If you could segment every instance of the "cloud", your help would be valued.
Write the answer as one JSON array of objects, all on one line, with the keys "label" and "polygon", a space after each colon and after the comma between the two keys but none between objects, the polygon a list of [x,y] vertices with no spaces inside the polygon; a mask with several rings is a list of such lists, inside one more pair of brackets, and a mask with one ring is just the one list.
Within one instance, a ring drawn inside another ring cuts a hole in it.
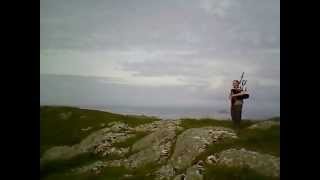
[{"label": "cloud", "polygon": [[[279,108],[280,74],[280,6],[278,0],[268,0],[264,1],[248,0],[241,1],[233,0],[172,0],[154,1],[140,0],[134,1],[128,0],[118,1],[54,0],[42,0],[40,10],[40,74],[46,76],[56,75],[42,85],[43,94],[41,97],[47,102],[53,101],[63,103],[71,102],[84,103],[87,97],[91,104],[103,102],[98,98],[89,98],[90,94],[98,94],[102,96],[107,90],[110,97],[104,97],[106,101],[114,103],[148,103],[141,100],[145,94],[148,99],[154,99],[153,95],[162,97],[154,100],[151,104],[156,105],[156,100],[162,105],[173,99],[178,104],[193,104],[210,106],[213,100],[219,110],[228,105],[226,98],[231,81],[239,77],[244,70],[248,81],[248,85],[253,94],[252,98],[265,107],[270,112],[277,112]],[[57,87],[63,98],[54,98],[52,93],[53,85]],[[77,96],[70,95],[71,90],[79,92]],[[253,109],[257,105],[248,103],[248,107]],[[80,82],[84,81],[87,86],[83,86]],[[71,88],[67,88],[69,80]],[[94,77],[92,79],[82,77]]]},{"label": "cloud", "polygon": [[231,0],[200,0],[200,8],[201,8],[207,13],[211,15],[215,15],[219,17],[223,17],[229,12],[227,12],[233,4],[237,3],[237,1]]}]

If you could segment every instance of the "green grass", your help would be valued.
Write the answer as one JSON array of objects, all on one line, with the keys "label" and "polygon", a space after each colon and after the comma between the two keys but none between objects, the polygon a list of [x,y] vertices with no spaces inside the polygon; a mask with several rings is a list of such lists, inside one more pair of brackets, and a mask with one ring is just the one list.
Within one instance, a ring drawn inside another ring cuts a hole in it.
[{"label": "green grass", "polygon": [[280,117],[274,117],[269,119],[267,120],[270,120],[280,122]]},{"label": "green grass", "polygon": [[[73,145],[78,143],[88,135],[97,130],[103,128],[100,124],[104,123],[106,128],[108,123],[115,121],[126,122],[129,126],[134,127],[146,123],[150,123],[159,119],[153,117],[129,115],[123,115],[100,111],[75,108],[74,107],[56,106],[42,106],[40,109],[40,156],[48,149],[54,146],[65,145]],[[112,156],[102,157],[88,153],[80,155],[68,160],[58,160],[46,162],[41,166],[40,171],[41,179],[79,179],[79,176],[66,173],[73,168],[80,167],[100,159],[106,160],[119,159],[119,156]],[[137,132],[135,137],[130,138],[126,141],[113,145],[116,147],[128,147],[141,138],[148,134],[147,133],[141,132]],[[121,169],[111,168],[107,174],[114,173],[114,177],[116,177],[117,172],[123,175]],[[82,175],[80,179],[85,179],[100,178],[92,174]],[[88,131],[81,131],[82,128],[86,128],[90,126],[92,129]]]},{"label": "green grass", "polygon": [[44,162],[41,164],[40,171],[40,177],[43,178],[49,175],[50,174],[59,172],[60,173],[66,172],[72,168],[79,167],[88,164],[92,163],[97,160],[99,159],[98,156],[95,155],[90,153],[86,153],[75,157],[69,160],[56,160]]},{"label": "green grass", "polygon": [[[234,129],[233,123],[229,120],[220,120],[207,118],[197,119],[192,119],[184,118],[186,119],[181,119],[182,121],[181,126],[185,128],[185,129],[194,128],[199,128],[209,126],[220,126]],[[247,127],[253,124],[255,122],[251,120],[242,120],[240,125],[242,129]]]},{"label": "green grass", "polygon": [[[78,143],[88,135],[97,130],[103,128],[100,124],[104,123],[106,125],[111,122],[116,121],[124,122],[133,127],[146,123],[150,123],[159,119],[153,117],[143,116],[123,115],[100,111],[58,106],[41,106],[40,111],[40,156],[45,151],[53,146],[66,145],[73,145]],[[134,176],[125,179],[153,179],[153,176],[145,176],[149,173],[153,172],[158,169],[161,165],[155,164],[150,164],[133,170],[129,170],[123,167],[107,167],[102,170],[101,174],[97,175],[93,173],[82,173],[80,174],[70,173],[70,170],[79,167],[92,163],[98,160],[107,160],[118,159],[121,157],[115,156],[111,156],[103,157],[87,153],[77,156],[69,160],[59,160],[47,162],[41,167],[40,172],[41,179],[46,180],[105,180],[121,179],[124,174],[130,174]],[[208,150],[199,155],[194,162],[205,159],[208,155],[217,153],[230,148],[245,148],[249,150],[280,156],[280,126],[275,126],[266,130],[252,129],[254,130],[247,129],[247,127],[257,122],[252,120],[242,120],[240,129],[237,133],[239,138],[226,140],[218,144],[213,144],[208,147]],[[219,166],[208,166],[205,175],[205,179],[213,179],[220,180],[233,179],[237,180],[248,179],[248,180],[255,179],[259,180],[272,179],[259,174],[254,171],[244,168],[234,168]],[[220,126],[234,129],[232,121],[203,118],[201,119],[181,119],[182,123],[183,131],[177,131],[177,135],[190,128],[198,128],[208,126]],[[114,147],[131,147],[134,143],[148,134],[145,132],[136,132],[136,136],[128,139],[126,141],[114,144]],[[81,131],[81,128],[93,127],[88,131]],[[280,121],[279,117],[269,119],[276,121]],[[132,154],[131,149],[126,157]],[[176,148],[173,145],[172,149]]]},{"label": "green grass", "polygon": [[241,129],[239,133],[238,134],[239,139],[227,139],[222,142],[215,144],[211,144],[206,151],[200,154],[194,161],[194,163],[200,160],[205,160],[207,156],[211,155],[212,154],[218,153],[224,150],[232,148],[244,148],[248,150],[264,153],[270,154],[275,156],[280,157],[280,128],[279,126],[275,126],[266,130],[262,130],[254,129],[256,130],[246,129]]},{"label": "green grass", "polygon": [[279,178],[270,177],[260,174],[255,171],[245,167],[241,168],[232,167],[220,166],[216,166],[212,165],[207,167],[205,172],[204,175],[204,180],[278,180]]},{"label": "green grass", "polygon": [[[54,146],[65,145],[73,145],[79,143],[80,141],[91,133],[97,130],[103,128],[99,125],[103,123],[106,125],[111,122],[116,121],[124,122],[133,127],[141,124],[148,123],[152,122],[159,119],[154,117],[125,115],[115,114],[107,112],[93,110],[81,109],[72,107],[56,106],[40,106],[40,156],[48,149]],[[82,128],[86,128],[90,126],[93,129],[86,131],[81,131]]]},{"label": "green grass", "polygon": [[160,168],[160,165],[156,164],[152,163],[154,164],[149,164],[144,166],[137,169],[130,170],[125,168],[126,167],[106,167],[102,169],[101,173],[97,174],[91,173],[93,172],[88,172],[79,174],[73,173],[69,173],[65,171],[56,172],[42,178],[44,180],[115,180],[122,179],[125,174],[129,174],[133,176],[124,179],[129,180],[149,180],[154,179],[154,175],[147,175],[148,173],[153,172],[159,168]]},{"label": "green grass", "polygon": [[125,174],[129,172],[124,168],[120,167],[108,167],[107,169],[106,167],[102,173],[102,174],[97,175],[93,173],[90,172],[78,174],[73,173],[69,173],[65,172],[55,173],[51,174],[44,178],[42,179],[45,180],[118,180]]}]

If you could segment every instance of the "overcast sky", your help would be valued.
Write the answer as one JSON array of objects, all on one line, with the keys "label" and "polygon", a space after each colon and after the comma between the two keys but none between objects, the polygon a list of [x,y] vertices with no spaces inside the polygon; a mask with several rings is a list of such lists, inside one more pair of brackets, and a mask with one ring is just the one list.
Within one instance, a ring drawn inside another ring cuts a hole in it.
[{"label": "overcast sky", "polygon": [[233,79],[238,79],[244,70],[251,97],[246,103],[245,109],[271,115],[280,115],[280,0],[88,0],[41,0],[40,37],[41,48],[40,52],[41,94],[41,104],[51,104],[97,106],[117,105],[148,106],[179,106],[212,107],[217,110],[229,108],[227,97]]}]

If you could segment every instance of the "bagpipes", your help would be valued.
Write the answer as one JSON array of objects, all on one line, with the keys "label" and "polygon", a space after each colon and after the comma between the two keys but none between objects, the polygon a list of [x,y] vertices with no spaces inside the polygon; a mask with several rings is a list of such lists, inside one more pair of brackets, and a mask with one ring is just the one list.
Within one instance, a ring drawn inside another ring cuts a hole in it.
[{"label": "bagpipes", "polygon": [[247,92],[246,94],[247,88],[245,86],[247,82],[248,81],[243,79],[244,75],[244,72],[243,72],[240,79],[239,84],[240,82],[240,87],[239,87],[241,90],[243,94],[243,95],[240,96],[241,99],[245,99],[249,98],[249,94]]},{"label": "bagpipes", "polygon": [[240,79],[239,84],[240,82],[240,87],[239,88],[243,91],[244,88],[246,84],[247,80],[243,80],[244,74],[244,72],[243,72]]}]

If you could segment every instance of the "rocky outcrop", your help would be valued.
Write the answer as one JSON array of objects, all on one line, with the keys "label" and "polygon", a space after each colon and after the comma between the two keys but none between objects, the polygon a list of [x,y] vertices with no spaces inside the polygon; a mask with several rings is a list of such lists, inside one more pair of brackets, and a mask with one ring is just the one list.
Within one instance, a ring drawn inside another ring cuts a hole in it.
[{"label": "rocky outcrop", "polygon": [[[205,164],[222,165],[237,167],[246,166],[266,176],[279,176],[279,158],[267,154],[263,154],[243,149],[229,149],[213,155],[208,156],[205,162],[201,161],[193,165],[194,160],[212,144],[220,143],[229,138],[238,138],[232,129],[221,127],[207,127],[187,129],[177,137],[177,130],[179,126],[177,122],[168,122],[163,123],[155,122],[143,125],[137,128],[129,128],[126,124],[116,123],[107,124],[112,127],[102,129],[90,135],[78,144],[70,147],[68,146],[55,147],[47,151],[44,157],[51,159],[56,159],[62,156],[69,158],[77,154],[85,152],[90,152],[99,153],[104,156],[113,155],[119,155],[120,159],[108,161],[98,161],[80,168],[75,172],[89,172],[100,173],[102,168],[107,167],[124,167],[128,169],[133,169],[155,164],[162,165],[160,168],[152,173],[159,180],[181,179],[188,180],[202,180],[205,168]],[[129,138],[134,136],[133,132],[137,130],[146,132],[150,130],[150,134],[135,142],[132,147],[120,148],[111,147],[114,143],[124,141]],[[132,154],[127,158],[120,158],[130,152]]]},{"label": "rocky outcrop", "polygon": [[132,129],[128,126],[129,125],[121,122],[113,121],[115,122],[112,122],[108,123],[108,127],[109,126],[111,131],[114,132],[129,131]]},{"label": "rocky outcrop", "polygon": [[226,138],[238,138],[232,129],[227,128],[219,127],[205,127],[201,128],[196,128],[188,129],[178,136],[174,152],[170,160],[175,169],[181,170],[186,168],[192,165],[192,161],[201,153],[206,150],[208,146],[212,143],[216,143],[222,141]]},{"label": "rocky outcrop", "polygon": [[146,165],[150,163],[164,163],[168,159],[168,155],[170,151],[176,136],[175,129],[170,129],[166,128],[164,129],[160,129],[146,136],[140,140],[133,144],[131,151],[136,153],[130,156],[126,159],[110,161],[111,162],[106,162],[106,166],[124,166],[130,169],[140,167]]},{"label": "rocky outcrop", "polygon": [[[222,141],[227,138],[237,138],[236,134],[232,130],[228,128],[218,127],[206,127],[202,128],[195,128],[189,129],[184,132],[178,136],[173,153],[167,164],[163,166],[155,172],[156,179],[170,179],[174,177],[176,179],[185,176],[180,174],[179,177],[175,177],[178,173],[183,171],[187,168],[191,166],[195,158],[201,153],[206,150],[209,145],[213,143],[217,143]],[[193,177],[198,177],[198,174],[193,171],[193,169],[189,169],[189,179]],[[197,169],[200,173],[203,168],[204,163],[202,161],[197,164]]]},{"label": "rocky outcrop", "polygon": [[233,149],[233,148],[221,152],[216,155],[218,159],[217,161],[217,165],[224,165],[232,167],[248,167],[264,175],[268,176],[279,177],[280,171],[280,158],[267,154],[262,154],[257,152],[251,151],[249,151],[243,148],[239,150],[240,149]]},{"label": "rocky outcrop", "polygon": [[164,120],[160,121],[155,121],[151,123],[145,124],[140,125],[134,128],[135,131],[141,131],[145,132],[146,131],[150,132],[154,132],[160,129],[168,128],[170,129],[183,130],[183,128],[179,125],[181,124],[181,120]]},{"label": "rocky outcrop", "polygon": [[280,126],[280,122],[276,121],[272,121],[268,120],[269,121],[263,121],[252,125],[247,128],[250,129],[264,129],[262,130],[268,129],[274,126]]},{"label": "rocky outcrop", "polygon": [[180,174],[176,176],[175,176],[173,180],[185,180],[186,175],[184,174]]},{"label": "rocky outcrop", "polygon": [[140,140],[134,144],[133,144],[132,148],[132,152],[139,151],[128,158],[128,162],[127,167],[129,168],[133,168],[148,164],[148,163],[157,162],[161,163],[165,161],[169,157],[165,156],[164,157],[165,153],[166,152],[170,151],[174,141],[175,141],[176,134],[174,129],[159,129],[153,133],[148,135]]},{"label": "rocky outcrop", "polygon": [[122,156],[126,154],[129,150],[129,148],[122,148],[118,149],[111,146],[115,143],[123,142],[124,141],[135,136],[135,134],[129,131],[126,125],[117,123],[119,124],[115,124],[109,128],[104,128],[97,131],[89,135],[78,144],[71,146],[62,146],[54,147],[46,151],[42,157],[41,161],[55,160],[60,159],[66,160],[76,156],[80,154],[90,152],[104,156],[109,155],[115,155]]},{"label": "rocky outcrop", "polygon": [[203,178],[204,170],[204,163],[203,161],[199,161],[198,163],[186,169],[186,173],[184,174],[180,174],[174,177],[174,180],[203,180],[204,176]]},{"label": "rocky outcrop", "polygon": [[170,164],[165,165],[163,166],[154,173],[156,177],[155,179],[158,180],[170,180],[173,176],[174,178],[175,173],[172,165]]},{"label": "rocky outcrop", "polygon": [[88,131],[92,129],[92,127],[90,126],[86,128],[82,128],[81,131]]},{"label": "rocky outcrop", "polygon": [[43,156],[40,160],[40,163],[42,163],[49,160],[64,160],[69,159],[76,156],[80,154],[80,150],[79,152],[78,149],[72,146],[59,146],[51,148],[45,152]]},{"label": "rocky outcrop", "polygon": [[97,147],[94,152],[96,154],[100,153],[103,156],[112,156],[125,157],[123,156],[129,152],[129,147],[124,148],[108,147],[103,147],[101,148]]},{"label": "rocky outcrop", "polygon": [[201,171],[197,165],[196,165],[189,167],[186,171],[186,175],[185,180],[201,180],[203,179],[203,175]]}]

